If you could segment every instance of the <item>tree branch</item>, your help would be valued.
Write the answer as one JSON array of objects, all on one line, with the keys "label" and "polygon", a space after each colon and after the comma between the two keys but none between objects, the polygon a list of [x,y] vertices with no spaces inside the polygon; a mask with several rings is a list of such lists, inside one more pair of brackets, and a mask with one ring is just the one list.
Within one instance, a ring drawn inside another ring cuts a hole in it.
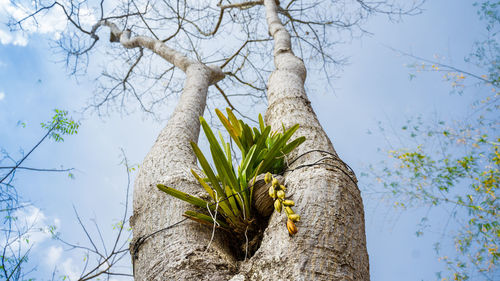
[{"label": "tree branch", "polygon": [[59,121],[54,124],[42,138],[23,158],[13,167],[12,168],[0,181],[0,183],[1,183],[18,168],[24,160],[26,160],[31,153],[47,138],[56,127],[57,126],[59,125],[60,121]]}]

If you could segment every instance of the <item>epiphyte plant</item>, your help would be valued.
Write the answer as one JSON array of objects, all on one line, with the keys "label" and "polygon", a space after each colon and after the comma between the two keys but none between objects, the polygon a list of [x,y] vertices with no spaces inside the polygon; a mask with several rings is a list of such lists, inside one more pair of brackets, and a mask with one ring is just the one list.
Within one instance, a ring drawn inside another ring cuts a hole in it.
[{"label": "epiphyte plant", "polygon": [[266,125],[261,115],[259,115],[259,127],[252,128],[241,120],[237,119],[231,110],[227,108],[227,118],[221,111],[216,108],[216,114],[230,136],[241,152],[241,161],[237,168],[233,168],[233,157],[231,150],[230,143],[225,141],[221,133],[219,131],[219,141],[203,117],[200,117],[200,122],[209,143],[210,151],[215,169],[212,168],[204,154],[195,142],[190,143],[204,174],[204,178],[191,169],[193,175],[210,197],[210,202],[159,183],[157,187],[168,194],[210,212],[216,211],[223,217],[217,220],[212,214],[208,215],[197,211],[185,211],[184,216],[201,223],[216,226],[240,236],[254,228],[255,212],[252,208],[252,202],[255,180],[259,174],[264,174],[268,173],[279,174],[285,170],[285,158],[288,154],[305,141],[305,137],[301,136],[289,142],[292,136],[299,126],[297,124],[287,129],[283,128],[283,132],[271,131],[271,127]]}]

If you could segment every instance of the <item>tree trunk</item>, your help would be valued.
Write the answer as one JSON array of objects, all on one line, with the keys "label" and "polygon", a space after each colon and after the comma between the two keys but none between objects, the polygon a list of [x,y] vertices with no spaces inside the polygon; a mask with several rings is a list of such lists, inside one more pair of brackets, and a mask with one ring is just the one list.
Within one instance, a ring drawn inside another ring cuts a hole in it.
[{"label": "tree trunk", "polygon": [[217,233],[209,250],[205,250],[211,239],[211,231],[193,222],[183,223],[142,241],[143,237],[182,219],[182,214],[189,206],[185,203],[158,191],[155,184],[162,183],[192,194],[198,194],[201,189],[190,173],[190,169],[196,169],[196,161],[188,142],[199,138],[199,116],[203,115],[208,86],[216,81],[212,70],[197,63],[189,64],[186,70],[187,77],[184,91],[174,113],[144,161],[135,183],[134,198],[134,215],[131,221],[134,231],[132,250],[135,267],[134,272],[136,280],[307,280],[369,280],[369,267],[364,226],[363,205],[354,175],[338,157],[329,139],[316,118],[304,89],[306,70],[302,61],[294,55],[291,49],[290,36],[279,20],[275,0],[264,0],[269,31],[275,41],[275,69],[268,81],[268,97],[269,105],[266,115],[266,122],[276,130],[299,123],[300,127],[295,136],[306,136],[306,141],[289,158],[291,172],[285,173],[285,182],[288,188],[287,194],[296,202],[295,210],[303,217],[297,224],[299,231],[293,238],[287,234],[285,214],[274,213],[266,230],[259,250],[249,259],[238,264],[228,247],[230,243],[222,233]]},{"label": "tree trunk", "polygon": [[[295,136],[305,136],[307,141],[292,153],[289,160],[299,157],[289,168],[293,169],[305,164],[313,163],[327,155],[332,159],[320,161],[319,164],[298,169],[285,174],[285,183],[296,204],[296,212],[300,214],[302,219],[297,225],[299,232],[291,238],[287,232],[285,215],[274,213],[267,228],[260,248],[247,264],[243,265],[245,275],[251,280],[369,280],[369,266],[364,226],[364,211],[359,189],[357,188],[355,176],[337,156],[331,142],[319,123],[305,92],[304,85],[306,70],[302,60],[296,57],[291,50],[290,36],[278,18],[275,0],[264,0],[269,31],[275,41],[274,58],[276,70],[271,74],[268,83],[268,98],[269,106],[266,113],[266,122],[275,130],[279,130],[282,126],[289,127],[297,123],[301,126]],[[314,149],[328,152],[312,152]]]},{"label": "tree trunk", "polygon": [[231,254],[224,233],[217,233],[210,248],[205,252],[211,238],[211,231],[195,222],[188,221],[149,237],[148,235],[183,219],[182,214],[191,206],[158,190],[156,184],[161,183],[191,194],[198,194],[200,190],[199,183],[195,180],[190,171],[192,169],[198,170],[196,157],[188,143],[198,140],[200,127],[199,118],[204,112],[208,87],[223,76],[220,70],[214,70],[198,63],[190,63],[186,70],[186,81],[182,95],[170,119],[145,159],[135,182],[134,197],[134,214],[131,220],[134,238],[131,248],[135,280],[227,280],[235,268],[235,262]]}]

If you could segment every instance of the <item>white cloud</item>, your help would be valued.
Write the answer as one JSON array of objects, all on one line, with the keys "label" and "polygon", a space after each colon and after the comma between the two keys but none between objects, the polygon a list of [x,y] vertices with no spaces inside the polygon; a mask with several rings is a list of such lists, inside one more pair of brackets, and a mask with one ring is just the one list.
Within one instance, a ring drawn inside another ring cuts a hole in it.
[{"label": "white cloud", "polygon": [[[22,24],[23,31],[10,31],[4,24],[0,25],[0,44],[6,45],[9,44],[20,46],[26,46],[28,43],[28,36],[36,33],[46,35],[52,39],[59,39],[62,32],[66,29],[68,22],[64,13],[60,7],[56,6],[50,9],[40,12],[37,16],[37,21],[30,19],[24,20]],[[34,7],[27,2],[13,2],[9,0],[0,0],[0,18],[5,19],[11,19],[14,21],[18,21],[24,19],[29,15],[35,11]],[[91,10],[83,7],[79,10],[80,16],[80,22],[84,27],[88,27],[95,23],[96,19]]]},{"label": "white cloud", "polygon": [[26,46],[28,42],[28,41],[24,34],[20,32],[11,32],[0,29],[0,43],[4,45],[12,44],[13,45],[22,46]]},{"label": "white cloud", "polygon": [[61,222],[59,218],[54,218],[54,222],[53,225],[57,228],[55,229],[59,229],[60,228],[60,224]]},{"label": "white cloud", "polygon": [[5,100],[5,93],[4,92],[0,92],[0,100],[1,102],[4,98]]},{"label": "white cloud", "polygon": [[23,208],[15,212],[14,216],[17,217],[16,223],[18,228],[22,230],[27,230],[27,232],[19,239],[21,250],[24,251],[35,248],[39,244],[51,237],[51,235],[48,230],[47,223],[47,218],[43,212],[39,209],[30,205],[29,207]]},{"label": "white cloud", "polygon": [[[45,34],[57,39],[60,34],[65,28],[67,23],[63,11],[56,7],[55,9],[51,9],[46,12],[41,12],[36,22],[31,19],[24,20],[22,24],[23,31],[18,31],[0,30],[0,42],[3,44],[10,44],[24,46],[28,43],[28,35],[35,33]],[[30,13],[34,12],[34,9],[21,3],[14,4],[8,0],[0,0],[0,17],[6,18],[10,18],[14,21],[18,21],[26,18]]]},{"label": "white cloud", "polygon": [[[13,213],[13,217],[17,219],[12,221],[12,229],[16,231],[20,231],[22,235],[20,236],[14,236],[10,237],[8,243],[14,245],[19,251],[24,253],[29,249],[34,249],[43,242],[51,238],[52,236],[48,218],[46,216],[40,209],[29,205],[28,207],[22,208]],[[59,219],[54,219],[52,225],[52,226],[59,227]],[[5,245],[7,242],[4,237],[0,237],[0,245]]]},{"label": "white cloud", "polygon": [[39,209],[35,207],[31,206],[29,206],[29,207],[21,209],[15,214],[18,219],[21,220],[25,220],[28,225],[32,225],[34,226],[38,223],[44,223],[46,219],[46,217],[44,213]]},{"label": "white cloud", "polygon": [[72,259],[70,257],[60,264],[62,273],[68,277],[70,281],[71,280],[78,280],[79,274],[80,276],[80,271],[78,267],[74,264]]},{"label": "white cloud", "polygon": [[21,19],[28,15],[27,11],[24,8],[21,3],[14,4],[12,1],[8,0],[0,0],[0,13],[2,13],[13,16],[16,19]]},{"label": "white cloud", "polygon": [[63,250],[63,248],[58,246],[51,246],[48,250],[45,262],[46,262],[49,267],[52,267],[59,263],[58,262],[62,254]]}]

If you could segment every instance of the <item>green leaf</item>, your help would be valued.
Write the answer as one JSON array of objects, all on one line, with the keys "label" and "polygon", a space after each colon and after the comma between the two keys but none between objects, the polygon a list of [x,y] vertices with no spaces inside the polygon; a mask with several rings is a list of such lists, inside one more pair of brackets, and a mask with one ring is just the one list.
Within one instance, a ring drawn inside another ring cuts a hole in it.
[{"label": "green leaf", "polygon": [[222,189],[219,184],[219,181],[215,175],[208,162],[196,143],[192,142],[191,141],[191,145],[194,152],[204,172],[209,179],[212,184],[212,187],[216,190],[218,194],[224,194],[223,190]]},{"label": "green leaf", "polygon": [[262,133],[262,134],[258,140],[257,139],[256,146],[256,151],[260,151],[264,149],[265,149],[266,141],[268,137],[271,130],[271,127],[269,126],[267,126]]},{"label": "green leaf", "polygon": [[281,151],[282,146],[285,145],[288,140],[299,127],[299,125],[297,124],[293,126],[282,135],[284,136],[279,137],[270,149],[268,153],[266,158],[264,159],[264,163],[262,169],[263,171],[267,171],[270,167],[272,167],[274,163],[273,160],[275,160],[283,156],[283,155]]},{"label": "green leaf", "polygon": [[246,181],[246,175],[248,175],[247,170],[252,162],[252,161],[254,158],[255,153],[256,149],[256,145],[253,145],[246,156],[243,160],[240,166],[241,171],[240,175],[244,177],[245,177],[245,183]]},{"label": "green leaf", "polygon": [[224,155],[221,151],[217,150],[217,148],[210,144],[210,148],[215,166],[218,172],[221,181],[223,185],[229,184],[230,185],[234,187],[236,185],[237,181],[232,165],[227,164],[227,160]]},{"label": "green leaf", "polygon": [[253,143],[254,143],[258,142],[256,141],[259,140],[261,136],[261,132],[255,127],[252,128],[254,136],[253,139]]},{"label": "green leaf", "polygon": [[229,201],[229,203],[233,212],[234,212],[235,216],[240,217],[241,215],[241,213],[236,203],[234,194],[231,188],[227,185],[225,187],[227,197],[228,197],[227,201]]},{"label": "green leaf", "polygon": [[282,150],[283,154],[285,154],[285,155],[291,152],[292,151],[305,141],[307,139],[303,136],[300,137],[287,144]]},{"label": "green leaf", "polygon": [[265,124],[263,118],[261,114],[259,114],[259,118],[258,118],[259,120],[259,124],[261,133],[263,130],[264,132]]},{"label": "green leaf", "polygon": [[191,168],[191,172],[193,175],[195,177],[205,190],[210,196],[214,201],[218,201],[218,199],[215,194],[211,187],[206,183],[204,179],[203,179],[192,169]]},{"label": "green leaf", "polygon": [[200,117],[200,122],[210,144],[210,148],[212,152],[212,156],[217,155],[217,156],[221,156],[225,159],[224,153],[217,140],[214,134],[208,124],[204,119],[203,117]]},{"label": "green leaf", "polygon": [[215,209],[215,206],[209,206],[212,204],[202,199],[188,194],[170,187],[168,187],[162,184],[157,184],[157,187],[162,191],[168,194],[198,207],[207,208],[208,205],[210,209]]},{"label": "green leaf", "polygon": [[[186,211],[183,215],[188,218],[200,223],[205,224],[211,226],[213,226],[214,223],[213,218],[207,215],[192,211]],[[231,229],[227,223],[217,219],[217,223],[220,225],[220,229],[221,228],[227,230]],[[219,226],[216,225],[216,227],[219,227]]]},{"label": "green leaf", "polygon": [[[252,179],[252,183],[251,185],[249,198],[253,198],[253,187],[255,183],[256,178],[259,173],[261,170],[262,164],[263,166],[263,161],[261,161],[257,167],[254,174],[255,174]],[[247,185],[248,187],[248,184]]]},{"label": "green leaf", "polygon": [[63,135],[69,135],[76,134],[80,125],[80,122],[75,122],[72,118],[68,116],[68,111],[55,109],[55,115],[53,115],[52,120],[45,123],[40,123],[41,127],[50,131],[49,139],[50,138],[54,139],[57,142],[64,141]]},{"label": "green leaf", "polygon": [[239,124],[236,119],[236,121],[237,127],[230,123],[230,122],[223,114],[220,110],[216,109],[216,113],[218,116],[221,122],[224,126],[228,132],[231,137],[235,142],[240,149],[241,151],[242,147],[240,140],[241,131],[239,125]]},{"label": "green leaf", "polygon": [[219,137],[221,141],[221,143],[223,147],[225,152],[225,156],[227,160],[228,164],[228,165],[232,166],[232,157],[230,149],[230,144],[225,142],[223,137],[220,131],[219,132]]},{"label": "green leaf", "polygon": [[241,120],[239,120],[242,129],[242,133],[240,139],[241,144],[242,142],[242,148],[241,150],[242,156],[245,156],[250,148],[253,144],[253,133],[251,128]]},{"label": "green leaf", "polygon": [[224,200],[223,193],[218,193],[216,194],[204,180],[198,176],[194,170],[191,170],[192,173],[211,197],[212,197],[214,201],[219,202],[219,207],[221,207],[223,215],[234,221],[235,217],[239,215],[235,213],[235,212],[231,210],[231,208],[226,200]]},{"label": "green leaf", "polygon": [[242,129],[238,120],[231,110],[230,108],[226,108],[227,114],[228,112],[228,117],[237,134],[235,134],[239,137],[240,135],[241,137]]}]

